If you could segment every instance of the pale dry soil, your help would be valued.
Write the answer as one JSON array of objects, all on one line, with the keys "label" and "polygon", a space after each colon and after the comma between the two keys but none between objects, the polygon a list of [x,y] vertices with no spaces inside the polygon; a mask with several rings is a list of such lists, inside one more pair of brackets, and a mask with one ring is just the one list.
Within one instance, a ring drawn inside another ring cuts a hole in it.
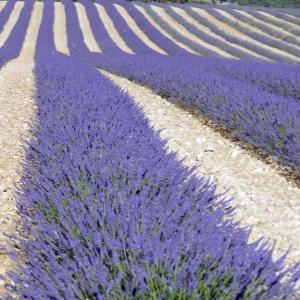
[{"label": "pale dry soil", "polygon": [[[4,234],[15,235],[19,219],[16,207],[16,188],[20,183],[20,179],[22,170],[20,163],[25,157],[26,147],[24,147],[24,142],[29,140],[29,124],[33,122],[35,115],[35,108],[34,93],[35,87],[33,71],[34,63],[34,49],[40,21],[42,15],[41,11],[42,7],[42,3],[36,3],[32,15],[28,28],[22,50],[19,57],[7,63],[0,71],[0,166],[0,245],[5,247],[0,253],[0,275],[5,275],[7,272],[12,270],[15,264],[8,256],[9,249],[8,245],[10,240]],[[4,282],[0,280],[0,300],[5,291]]]}]

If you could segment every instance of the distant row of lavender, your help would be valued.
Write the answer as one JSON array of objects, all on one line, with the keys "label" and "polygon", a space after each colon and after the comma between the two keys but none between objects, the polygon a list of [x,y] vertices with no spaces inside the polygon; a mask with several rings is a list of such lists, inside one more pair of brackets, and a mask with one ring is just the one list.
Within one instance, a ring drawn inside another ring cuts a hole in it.
[{"label": "distant row of lavender", "polygon": [[[263,43],[262,45],[257,45],[231,35],[220,29],[216,25],[199,15],[191,9],[189,5],[176,5],[179,7],[184,8],[187,13],[214,33],[224,39],[224,41],[206,33],[186,20],[172,9],[175,4],[154,4],[160,6],[173,18],[178,21],[190,31],[206,42],[218,47],[236,57],[241,59],[254,60],[258,60],[258,58],[254,53],[261,55],[260,59],[269,59],[284,62],[295,62],[300,55],[300,49],[296,46],[285,41],[270,37],[268,41],[268,45],[286,52],[292,54],[295,58],[266,49],[263,45],[267,41],[264,35],[239,27],[238,29],[250,37]],[[122,1],[115,1],[113,2],[123,6],[152,41],[157,44],[169,54],[183,54],[187,52],[178,45],[176,50],[176,45],[153,26],[133,4],[137,4],[145,9],[148,15],[167,32],[172,35],[174,39],[186,45],[197,53],[203,56],[216,57],[221,56],[217,52],[186,37],[175,28],[169,24],[147,4]],[[110,3],[100,1],[99,3],[105,7],[107,12],[121,36],[126,39],[127,44],[135,53],[144,54],[148,54],[153,53],[153,50],[143,43],[132,31],[123,19],[115,7]],[[207,5],[204,7],[207,12],[223,22],[230,23],[229,20]],[[98,18],[98,14],[95,7],[90,9],[95,11],[93,13],[93,18]],[[235,13],[233,9],[224,9],[231,13]],[[104,44],[104,48],[107,48],[104,42],[99,39],[100,43]],[[236,47],[235,45],[241,46],[241,48]],[[248,48],[252,53],[247,51]],[[164,47],[168,44],[166,49]]]},{"label": "distant row of lavender", "polygon": [[[238,18],[240,16],[243,21],[245,21],[251,25],[252,25],[272,35],[277,38],[288,41],[290,43],[300,46],[300,42],[299,37],[300,31],[298,30],[293,29],[293,27],[287,25],[286,28],[290,29],[288,30],[280,30],[275,26],[270,27],[268,23],[268,18],[261,14],[260,14],[254,10],[246,10],[247,13],[254,18],[249,18],[248,16],[244,15],[241,17],[241,15],[238,11],[234,11],[234,12]],[[265,25],[265,23],[258,22],[261,21],[267,21]],[[291,33],[296,36],[289,35],[289,33]],[[285,26],[281,24],[280,26]],[[273,23],[274,25],[274,20]]]},{"label": "distant row of lavender", "polygon": [[[24,4],[24,6],[16,23],[7,39],[4,44],[0,49],[0,68],[6,63],[12,59],[17,57],[21,51],[22,47],[24,41],[27,28],[30,20],[31,14],[35,0],[27,0]],[[2,20],[6,22],[9,15],[11,13],[15,3],[15,1],[8,2],[5,7],[0,13],[0,33],[1,31],[1,26]]]},{"label": "distant row of lavender", "polygon": [[[219,34],[229,41],[233,43],[241,46],[263,56],[268,58],[272,60],[284,62],[290,62],[295,61],[284,55],[276,53],[267,49],[262,45],[257,45],[249,41],[238,38],[233,35],[227,34],[223,31],[219,29],[215,30],[214,28],[214,32]],[[292,52],[292,54],[299,56],[299,51],[288,44],[280,41],[272,40],[272,38],[268,39],[267,45],[289,52]],[[234,23],[229,22],[227,18],[208,5],[205,9],[211,15],[221,22],[225,22],[223,23],[233,25],[233,28],[237,27],[240,30],[241,27]],[[247,30],[247,34],[255,40],[263,42],[263,44],[266,44],[266,37],[258,33],[251,33]],[[194,18],[200,22],[200,23],[207,22],[204,18],[199,15],[189,7],[185,10]],[[231,14],[235,14],[233,10],[229,10]],[[245,30],[241,30],[244,32],[245,34]],[[212,27],[212,25],[209,26]]]},{"label": "distant row of lavender", "polygon": [[295,29],[294,27],[287,23],[283,21],[285,20],[275,19],[271,18],[271,19],[263,14],[259,13],[259,11],[253,10],[244,10],[248,13],[257,19],[263,21],[267,23],[265,24],[271,24],[276,26],[274,27],[278,27],[285,30],[286,31],[295,35],[298,36],[300,35],[300,30]]},{"label": "distant row of lavender", "polygon": [[[285,37],[285,40],[281,40],[272,36],[271,34],[268,36],[255,31],[255,26],[253,26],[253,31],[241,25],[237,22],[235,22],[211,8],[205,10],[220,21],[231,26],[244,34],[249,37],[264,44],[265,44],[267,39],[267,44],[273,48],[282,50],[295,56],[300,58],[300,48],[295,45],[287,43],[289,41],[286,41],[287,37]],[[227,9],[223,8],[222,10],[226,11],[231,15],[237,18],[237,20],[241,22],[241,24],[246,23],[244,22],[249,20],[243,15],[239,13],[232,9]],[[285,62],[292,61],[288,58],[283,56],[279,56],[273,57],[275,56],[269,54],[269,58]],[[187,11],[190,15],[196,18],[203,23],[203,19],[196,13],[192,10],[188,8]],[[262,30],[266,33],[270,33],[269,30]],[[205,21],[209,24],[211,22]],[[257,49],[256,50],[253,48],[258,54]]]},{"label": "distant row of lavender", "polygon": [[300,275],[299,266],[292,266],[288,270],[283,267],[284,258],[272,262],[272,252],[261,242],[247,243],[249,233],[230,221],[224,221],[224,215],[231,215],[230,203],[215,193],[215,186],[203,179],[196,178],[176,160],[175,154],[165,152],[165,144],[150,127],[141,110],[136,107],[133,100],[92,67],[81,60],[82,54],[88,59],[93,58],[82,43],[73,2],[65,0],[68,36],[72,36],[70,43],[73,58],[56,53],[53,38],[53,0],[45,0],[43,19],[38,38],[35,70],[37,89],[36,97],[38,126],[33,129],[34,138],[29,145],[18,203],[18,209],[22,216],[23,228],[17,252],[21,249],[22,257],[19,269],[12,276],[16,283],[13,288],[21,299],[86,299],[90,300],[107,299],[216,299],[296,299],[294,286]]},{"label": "distant row of lavender", "polygon": [[[231,54],[234,54],[249,61],[234,61],[218,59],[203,59],[196,56],[192,56],[186,51],[181,48],[157,31],[142,15],[132,4],[124,1],[114,1],[125,8],[131,16],[135,19],[142,30],[147,30],[149,37],[171,56],[178,55],[192,58],[200,62],[196,65],[200,73],[205,66],[205,71],[215,71],[219,74],[246,81],[272,93],[288,97],[293,97],[300,100],[300,73],[297,65],[269,64],[261,64],[256,61],[252,63],[248,60],[254,60],[254,56],[248,55],[242,51]],[[79,0],[86,7],[86,11],[90,21],[94,35],[104,53],[120,55],[124,54],[107,33],[94,5],[89,1]],[[153,50],[144,46],[140,47],[140,41],[137,36],[132,35],[130,28],[122,20],[114,8],[110,8],[112,5],[108,2],[101,1],[100,4],[105,6],[111,18],[113,18],[114,24],[119,31],[123,39],[127,40],[128,31],[130,34],[130,44],[134,52],[138,54],[154,54]],[[77,28],[78,33],[77,36],[81,34],[79,28]],[[191,31],[196,28],[188,27]],[[84,44],[80,48],[87,48]],[[77,15],[74,8],[73,14]],[[223,51],[228,49],[224,46]],[[80,46],[76,48],[79,51]],[[110,13],[114,10],[114,14]]]}]

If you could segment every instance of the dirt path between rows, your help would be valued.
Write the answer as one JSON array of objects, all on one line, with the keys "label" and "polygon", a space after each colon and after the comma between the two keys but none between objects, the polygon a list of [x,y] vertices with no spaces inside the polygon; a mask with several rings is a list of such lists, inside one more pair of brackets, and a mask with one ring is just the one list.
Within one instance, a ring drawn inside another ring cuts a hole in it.
[{"label": "dirt path between rows", "polygon": [[[0,102],[1,106],[0,113],[0,208],[0,245],[7,245],[8,238],[3,234],[15,234],[18,221],[18,217],[16,209],[15,186],[19,184],[21,167],[20,163],[24,158],[25,152],[22,146],[21,138],[25,140],[29,140],[29,123],[34,119],[35,113],[35,104],[33,96],[35,87],[33,70],[34,64],[34,56],[35,44],[42,14],[42,3],[36,3],[33,11],[21,53],[18,58],[7,63],[0,71]],[[0,252],[0,275],[3,275],[12,269],[14,265],[13,261],[7,256],[8,249]],[[4,282],[0,280],[0,300],[4,292]]]}]

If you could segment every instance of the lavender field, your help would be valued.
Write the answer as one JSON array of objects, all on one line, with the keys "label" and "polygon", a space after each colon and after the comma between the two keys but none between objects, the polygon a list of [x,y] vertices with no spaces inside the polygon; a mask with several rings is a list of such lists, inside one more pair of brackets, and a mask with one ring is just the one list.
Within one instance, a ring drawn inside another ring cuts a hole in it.
[{"label": "lavender field", "polygon": [[296,9],[255,8],[231,6],[97,0],[59,1],[10,0],[0,2],[0,208],[0,299],[76,299],[81,300],[120,299],[218,300],[245,299],[300,299],[300,11]]}]

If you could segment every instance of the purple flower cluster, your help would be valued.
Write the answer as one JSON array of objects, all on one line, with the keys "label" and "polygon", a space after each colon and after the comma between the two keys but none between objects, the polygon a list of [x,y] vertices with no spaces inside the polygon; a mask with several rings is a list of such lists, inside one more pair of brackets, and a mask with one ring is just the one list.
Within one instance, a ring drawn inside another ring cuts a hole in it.
[{"label": "purple flower cluster", "polygon": [[[233,210],[224,195],[217,195],[213,184],[201,178],[196,178],[191,170],[185,168],[178,162],[174,153],[166,153],[165,144],[150,127],[141,110],[136,107],[132,99],[96,70],[79,58],[88,51],[80,41],[82,37],[77,27],[76,15],[71,1],[66,1],[68,34],[78,36],[68,41],[74,57],[68,57],[55,51],[53,37],[53,0],[45,0],[43,19],[38,38],[35,69],[36,83],[37,124],[32,129],[34,138],[29,145],[18,203],[23,222],[17,252],[21,249],[22,257],[26,257],[12,276],[16,283],[14,288],[20,299],[94,299],[258,299],[296,299],[294,286],[300,275],[299,265],[283,268],[284,256],[276,261],[272,261],[272,250],[263,242],[248,243],[249,232],[223,217],[230,216]],[[112,66],[116,59],[115,55],[110,57]],[[85,59],[92,59],[94,55],[87,55]]]},{"label": "purple flower cluster", "polygon": [[[79,30],[79,25],[74,14],[69,14],[67,9],[67,22],[68,38],[69,44],[78,44],[77,52],[81,52],[91,64],[95,64],[105,69],[146,85],[172,100],[209,117],[218,124],[227,128],[237,137],[276,156],[281,162],[294,168],[299,173],[300,167],[299,151],[300,147],[299,122],[300,107],[299,76],[299,68],[295,65],[271,64],[260,62],[234,61],[223,59],[208,59],[186,55],[175,57],[169,57],[158,55],[131,55],[121,54],[113,56],[106,54],[92,54],[85,50],[83,41],[78,34],[71,34],[75,30]],[[97,23],[91,22],[92,29]],[[77,29],[73,29],[76,23]]]}]

